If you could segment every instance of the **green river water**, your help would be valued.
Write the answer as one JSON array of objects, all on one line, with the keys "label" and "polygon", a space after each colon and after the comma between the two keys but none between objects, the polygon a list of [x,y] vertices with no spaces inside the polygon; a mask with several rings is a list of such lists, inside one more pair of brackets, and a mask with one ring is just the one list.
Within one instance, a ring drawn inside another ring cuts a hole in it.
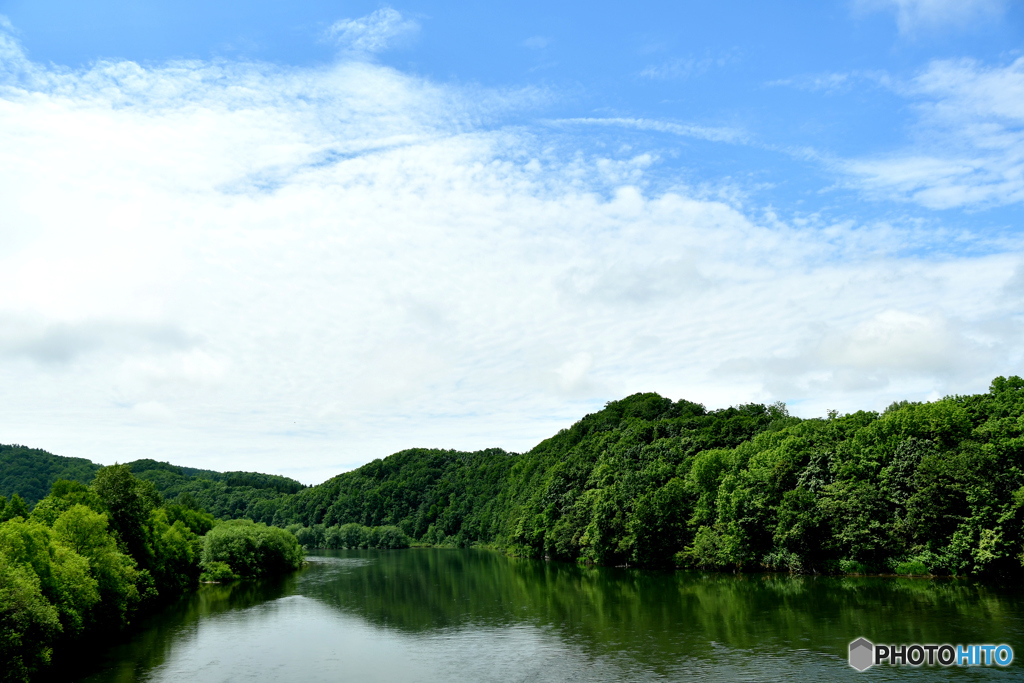
[{"label": "green river water", "polygon": [[[134,681],[240,682],[289,681],[540,681],[763,680],[1024,679],[1024,592],[966,581],[867,577],[825,577],[760,574],[741,575],[584,567],[561,563],[519,559],[484,550],[411,549],[399,551],[325,551],[309,555],[309,566],[279,581],[209,586],[140,625],[131,637],[78,657],[69,678],[93,682]],[[848,643],[861,635],[876,643],[1008,643],[1018,654],[1009,668],[874,667],[861,674],[846,665]]]}]

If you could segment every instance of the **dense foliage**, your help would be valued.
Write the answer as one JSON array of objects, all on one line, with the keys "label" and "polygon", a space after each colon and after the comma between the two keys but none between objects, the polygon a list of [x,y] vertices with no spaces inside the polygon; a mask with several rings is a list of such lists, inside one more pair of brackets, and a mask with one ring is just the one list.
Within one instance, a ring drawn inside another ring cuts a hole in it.
[{"label": "dense foliage", "polygon": [[166,499],[181,499],[189,504],[202,508],[218,519],[246,518],[270,524],[281,521],[273,518],[282,501],[305,487],[301,483],[287,477],[250,472],[219,472],[176,466],[147,459],[127,463],[135,476],[153,483],[159,493]]},{"label": "dense foliage", "polygon": [[[138,495],[174,499],[180,509],[205,508],[220,518],[243,518],[296,530],[305,545],[320,547],[368,546],[369,542],[342,535],[340,529],[394,527],[416,542],[440,545],[491,544],[517,554],[608,564],[822,571],[1019,575],[1024,555],[1024,379],[996,378],[986,394],[950,397],[931,403],[898,403],[881,413],[862,412],[805,421],[788,415],[784,406],[752,404],[711,411],[694,403],[641,393],[612,403],[521,455],[494,449],[471,453],[420,449],[403,451],[309,488],[280,476],[194,470],[143,459],[130,464],[131,471],[152,486]],[[144,539],[120,530],[125,549],[139,555],[139,568],[148,570]],[[24,500],[0,501],[0,520],[13,516]],[[114,529],[120,529],[120,514],[137,515],[130,506],[109,511]]]},{"label": "dense foliage", "polygon": [[302,563],[302,550],[291,532],[247,521],[231,521],[217,527],[214,518],[187,499],[165,505],[153,482],[135,477],[127,464],[98,469],[89,487],[78,481],[57,480],[49,493],[30,510],[17,493],[8,501],[0,497],[0,681],[23,681],[44,670],[54,650],[78,638],[123,629],[140,612],[197,586],[202,572],[211,581],[292,571]]},{"label": "dense foliage", "polygon": [[16,492],[30,506],[46,496],[54,482],[61,479],[75,481],[86,484],[90,483],[100,466],[82,458],[73,458],[54,455],[39,449],[33,449],[17,445],[0,445],[0,496],[9,497]]},{"label": "dense foliage", "polygon": [[[1024,571],[1024,379],[999,377],[985,394],[949,397],[930,403],[897,402],[881,414],[865,411],[805,421],[788,415],[784,406],[752,404],[711,411],[698,404],[642,393],[612,403],[521,455],[494,449],[470,453],[419,449],[403,451],[312,487],[272,475],[195,470],[147,460],[105,468],[20,447],[1,447],[3,492],[0,496],[0,648],[6,677],[18,680],[45,663],[54,644],[96,626],[123,626],[145,602],[187,589],[200,578],[219,579],[288,570],[301,562],[301,547],[405,547],[411,542],[447,545],[489,544],[516,554],[603,564],[835,572],[881,572],[1019,577]],[[71,471],[74,477],[52,483],[52,491],[33,506],[42,485],[57,473]],[[202,508],[221,518],[245,518],[218,525]]]},{"label": "dense foliage", "polygon": [[356,523],[366,527],[397,526],[408,536],[439,544],[446,542],[462,545],[494,538],[500,530],[503,494],[516,456],[497,448],[470,453],[447,450],[411,449],[370,463],[279,501],[274,517],[285,523],[299,523],[306,526]]},{"label": "dense foliage", "polygon": [[289,529],[301,545],[311,548],[332,549],[401,549],[410,547],[410,539],[400,528],[392,526],[368,527],[353,523],[333,526],[317,525],[310,527],[302,527],[298,525],[290,525]]},{"label": "dense foliage", "polygon": [[294,535],[283,529],[247,520],[233,520],[219,524],[205,535],[202,553],[202,563],[207,569],[209,578],[215,580],[224,576],[224,566],[228,568],[233,576],[252,577],[284,573],[298,568],[302,565],[304,558],[303,550]]},{"label": "dense foliage", "polygon": [[264,514],[280,525],[297,524],[311,530],[352,524],[396,526],[416,541],[442,545],[491,544],[517,554],[605,564],[920,574],[1020,575],[1024,557],[1024,379],[996,378],[986,394],[950,397],[931,403],[898,402],[881,414],[868,412],[806,420],[789,416],[784,406],[752,404],[711,411],[698,404],[642,393],[612,403],[520,456],[495,449],[471,453],[418,449],[400,452],[315,486],[268,502]]},{"label": "dense foliage", "polygon": [[[177,466],[148,459],[140,459],[126,464],[136,478],[152,482],[157,493],[165,500],[181,500],[182,504],[207,510],[217,519],[248,518],[269,523],[275,523],[274,515],[282,499],[305,488],[301,483],[287,477],[250,472],[222,472]],[[89,485],[101,466],[81,458],[71,458],[21,446],[0,445],[0,501],[17,495],[29,508],[44,497],[57,480],[70,480]],[[0,522],[4,513],[0,504]]]},{"label": "dense foliage", "polygon": [[536,448],[511,473],[514,490],[501,540],[522,552],[607,563],[668,564],[714,568],[759,567],[800,571],[864,571],[1001,575],[1021,574],[1024,487],[1024,380],[997,378],[986,395],[951,397],[927,404],[897,403],[881,415],[865,412],[806,421],[788,417],[782,407],[747,406],[709,414],[693,404],[672,404],[653,395],[638,395],[613,405]]},{"label": "dense foliage", "polygon": [[[78,481],[57,480],[49,493],[29,512],[17,496],[4,506],[0,536],[0,680],[23,681],[46,665],[54,647],[87,633],[123,629],[141,608],[180,593],[198,583],[201,542],[198,535],[214,524],[211,516],[175,505],[163,506],[151,483],[137,480],[124,465],[99,469],[90,488]],[[15,500],[20,504],[17,514],[9,514]]]}]

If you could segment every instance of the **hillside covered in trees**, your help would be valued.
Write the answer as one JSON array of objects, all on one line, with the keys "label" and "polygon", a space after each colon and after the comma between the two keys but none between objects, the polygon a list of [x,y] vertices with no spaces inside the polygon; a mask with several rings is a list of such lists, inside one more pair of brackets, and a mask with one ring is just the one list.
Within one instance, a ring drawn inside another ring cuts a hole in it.
[{"label": "hillside covered in trees", "polygon": [[516,554],[607,564],[795,571],[1018,575],[1024,570],[1024,379],[999,377],[985,394],[949,397],[932,403],[897,402],[881,414],[867,411],[808,420],[789,416],[784,406],[751,404],[710,411],[700,404],[642,393],[614,402],[520,455],[496,449],[472,452],[417,449],[405,450],[309,488],[282,477],[191,470],[146,460],[129,465],[136,476],[152,482],[165,499],[201,506],[219,518],[240,517],[294,530],[302,539],[344,538],[324,531],[352,524],[367,528],[396,528],[415,541],[441,545],[488,544]]},{"label": "hillside covered in trees", "polygon": [[[186,500],[206,510],[219,519],[262,517],[259,502],[297,492],[305,487],[299,482],[286,477],[252,472],[220,472],[173,465],[148,459],[141,459],[126,464],[133,475],[142,480],[152,482],[157,493],[166,498],[177,498],[184,495]],[[30,507],[47,495],[53,483],[59,480],[69,480],[90,484],[102,466],[82,458],[71,458],[17,445],[0,445],[0,495],[8,498],[17,493]]]},{"label": "hillside covered in trees", "polygon": [[309,527],[350,523],[397,526],[414,539],[441,544],[491,544],[517,554],[608,564],[792,571],[1020,575],[1024,555],[1024,379],[1000,377],[985,394],[949,397],[932,403],[897,402],[881,414],[866,411],[804,420],[788,415],[783,405],[745,405],[711,411],[696,403],[641,393],[612,403],[521,455],[492,450],[469,453],[429,450],[404,451],[267,504],[263,520]]},{"label": "hillside covered in trees", "polygon": [[53,483],[58,480],[67,480],[87,484],[92,481],[100,466],[83,458],[74,458],[54,455],[45,451],[17,445],[0,445],[0,495],[7,497],[17,494],[31,506],[48,494]]}]

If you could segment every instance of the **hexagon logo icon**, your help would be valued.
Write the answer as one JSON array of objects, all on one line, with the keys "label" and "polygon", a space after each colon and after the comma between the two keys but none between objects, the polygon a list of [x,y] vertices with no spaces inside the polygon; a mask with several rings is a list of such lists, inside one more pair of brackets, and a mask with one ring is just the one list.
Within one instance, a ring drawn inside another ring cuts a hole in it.
[{"label": "hexagon logo icon", "polygon": [[862,637],[849,644],[849,665],[858,671],[864,671],[873,665],[873,651],[874,647],[871,642]]}]

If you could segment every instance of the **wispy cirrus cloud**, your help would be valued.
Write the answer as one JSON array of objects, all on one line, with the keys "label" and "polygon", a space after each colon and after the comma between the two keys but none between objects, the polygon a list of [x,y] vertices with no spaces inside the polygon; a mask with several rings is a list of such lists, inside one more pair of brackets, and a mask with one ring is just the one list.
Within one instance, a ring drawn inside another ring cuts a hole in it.
[{"label": "wispy cirrus cloud", "polygon": [[354,53],[369,54],[380,52],[391,47],[397,42],[408,38],[420,30],[419,22],[405,17],[399,12],[389,7],[384,7],[368,15],[357,19],[343,19],[336,22],[327,29],[325,36],[343,50]]},{"label": "wispy cirrus cloud", "polygon": [[[330,65],[295,69],[252,62],[96,63],[78,70],[29,62],[14,39],[0,32],[7,53],[0,58],[0,272],[0,382],[4,439],[107,462],[145,456],[214,468],[282,471],[311,483],[402,448],[418,446],[525,449],[608,401],[640,390],[721,405],[753,400],[801,400],[799,414],[870,407],[938,392],[982,390],[993,375],[1024,371],[1020,330],[999,325],[1019,313],[1019,301],[1005,293],[1020,277],[1021,249],[983,256],[900,257],[907,243],[944,237],[896,225],[810,217],[798,222],[674,182],[666,191],[648,189],[658,157],[641,149],[617,154],[617,128],[731,143],[746,139],[738,130],[640,118],[575,118],[524,125],[521,112],[546,100],[535,92],[462,87],[433,81],[349,55]],[[946,90],[922,77],[926,101],[944,102],[968,85]],[[1013,97],[984,105],[1009,122],[1016,116]],[[846,380],[858,372],[871,374],[870,386]],[[938,350],[922,359],[907,351],[915,346]],[[579,129],[601,144],[577,145]]]},{"label": "wispy cirrus cloud", "polygon": [[651,119],[622,117],[581,117],[550,120],[548,124],[631,128],[638,130],[666,133],[677,136],[697,138],[711,141],[732,143],[744,141],[748,136],[744,131],[735,128],[706,126]]},{"label": "wispy cirrus cloud", "polygon": [[721,68],[739,61],[739,54],[737,50],[713,56],[708,55],[700,58],[691,56],[672,59],[649,65],[639,72],[639,76],[654,80],[684,80],[688,78],[701,76],[716,68]]},{"label": "wispy cirrus cloud", "polygon": [[968,59],[934,60],[913,76],[901,78],[882,71],[814,74],[776,80],[767,84],[839,96],[864,87],[882,88],[909,103],[906,142],[897,150],[856,158],[842,158],[820,151],[813,155],[821,164],[849,179],[848,184],[875,199],[911,202],[930,209],[970,208],[975,209],[1020,204],[1024,197],[1024,57],[1004,65],[987,65]]},{"label": "wispy cirrus cloud", "polygon": [[1006,0],[853,0],[854,12],[863,13],[882,11],[894,12],[900,34],[913,35],[923,31],[953,28],[963,29],[979,22],[990,21],[999,17],[1005,12]]},{"label": "wispy cirrus cloud", "polygon": [[852,71],[850,72],[831,72],[808,74],[781,79],[776,79],[765,84],[769,87],[787,87],[810,92],[823,92],[827,94],[836,94],[845,93],[865,84],[889,88],[893,87],[893,80],[889,74],[883,71]]},{"label": "wispy cirrus cloud", "polygon": [[987,66],[970,59],[935,61],[909,81],[893,84],[894,90],[912,103],[916,116],[911,128],[911,145],[897,152],[842,162],[839,167],[856,179],[857,185],[872,196],[910,201],[935,209],[966,207],[978,208],[1021,203],[1024,199],[1024,57],[1004,66]]}]

